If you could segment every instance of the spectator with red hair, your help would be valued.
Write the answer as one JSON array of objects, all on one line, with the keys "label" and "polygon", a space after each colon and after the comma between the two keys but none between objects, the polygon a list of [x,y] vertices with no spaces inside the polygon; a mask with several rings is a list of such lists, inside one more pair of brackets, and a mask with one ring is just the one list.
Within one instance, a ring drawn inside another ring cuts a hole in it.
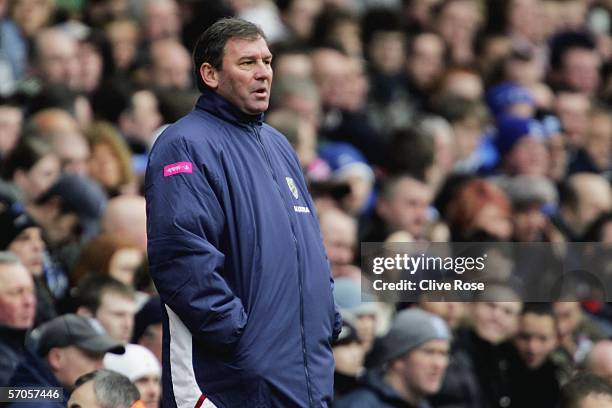
[{"label": "spectator with red hair", "polygon": [[510,203],[504,192],[493,184],[483,179],[476,179],[466,183],[454,196],[449,203],[446,215],[453,241],[496,240],[509,240],[512,234],[512,225],[510,221],[511,207]]}]

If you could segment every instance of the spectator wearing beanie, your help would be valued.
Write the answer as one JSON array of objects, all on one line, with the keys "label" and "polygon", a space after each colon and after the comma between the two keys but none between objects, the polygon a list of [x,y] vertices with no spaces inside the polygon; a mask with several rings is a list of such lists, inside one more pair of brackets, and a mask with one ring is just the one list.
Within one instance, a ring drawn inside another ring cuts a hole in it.
[{"label": "spectator wearing beanie", "polygon": [[444,321],[433,314],[417,309],[408,309],[398,313],[388,333],[378,341],[368,358],[367,365],[373,368],[365,375],[362,387],[348,394],[337,402],[337,408],[378,408],[394,406],[413,408],[426,408],[431,407],[425,398],[439,391],[448,363],[451,335]]},{"label": "spectator wearing beanie", "polygon": [[496,141],[496,146],[501,159],[500,172],[512,176],[522,174],[536,176],[546,176],[549,169],[549,154],[545,144],[546,136],[544,129],[538,120],[506,115],[498,119],[497,124],[498,131]]}]

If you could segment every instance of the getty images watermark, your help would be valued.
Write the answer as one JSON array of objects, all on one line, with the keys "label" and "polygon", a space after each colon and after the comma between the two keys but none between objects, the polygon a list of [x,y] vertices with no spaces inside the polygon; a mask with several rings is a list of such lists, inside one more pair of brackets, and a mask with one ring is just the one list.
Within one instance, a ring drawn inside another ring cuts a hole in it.
[{"label": "getty images watermark", "polygon": [[[372,274],[381,275],[386,271],[402,271],[406,274],[414,275],[418,272],[436,272],[443,271],[447,274],[453,274],[461,275],[466,272],[482,272],[485,268],[486,254],[476,257],[428,256],[423,253],[413,256],[406,253],[401,254],[397,253],[393,256],[387,257],[382,256],[373,258]],[[467,282],[460,279],[455,279],[451,282],[432,279],[422,279],[415,281],[408,279],[402,279],[398,281],[386,282],[382,278],[374,280],[372,286],[375,291],[395,290],[404,291],[418,291],[443,290],[470,291],[474,290],[481,291],[485,289],[485,282]]]},{"label": "getty images watermark", "polygon": [[[496,293],[508,293],[508,300],[520,299],[532,302],[545,302],[565,299],[569,300],[589,299],[612,301],[612,246],[599,243],[514,243],[489,242],[485,243],[361,243],[362,290],[369,294],[364,299],[373,297],[383,301],[417,301],[424,295],[430,300],[472,301],[494,287]],[[508,289],[499,292],[500,287]]]}]

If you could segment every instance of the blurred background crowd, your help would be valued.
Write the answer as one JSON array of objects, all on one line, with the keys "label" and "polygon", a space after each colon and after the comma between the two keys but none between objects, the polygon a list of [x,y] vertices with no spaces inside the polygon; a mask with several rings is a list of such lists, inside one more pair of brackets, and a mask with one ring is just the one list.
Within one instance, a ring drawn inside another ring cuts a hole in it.
[{"label": "blurred background crowd", "polygon": [[[150,408],[160,405],[161,304],[147,271],[145,202],[142,189],[147,154],[163,128],[191,110],[197,98],[190,53],[198,36],[217,18],[234,15],[262,26],[274,55],[272,101],[264,120],[282,132],[294,146],[317,207],[323,239],[336,283],[335,296],[346,320],[342,336],[335,344],[337,406],[423,406],[426,397],[433,407],[555,407],[562,397],[561,386],[577,372],[587,371],[607,380],[602,385],[590,377],[580,382],[605,388],[612,375],[612,313],[605,301],[570,301],[524,305],[511,287],[500,284],[492,296],[469,303],[422,300],[410,305],[361,301],[359,242],[612,242],[612,0],[0,0],[0,385],[63,385],[69,394],[79,376],[102,366],[125,375],[138,386],[143,403]],[[123,355],[103,354],[117,350],[117,344],[128,345]]]}]

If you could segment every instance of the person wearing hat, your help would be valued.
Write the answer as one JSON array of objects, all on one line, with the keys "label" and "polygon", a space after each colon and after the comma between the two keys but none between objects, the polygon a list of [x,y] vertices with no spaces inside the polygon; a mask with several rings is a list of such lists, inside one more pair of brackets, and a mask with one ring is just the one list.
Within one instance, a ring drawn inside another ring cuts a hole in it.
[{"label": "person wearing hat", "polygon": [[[28,348],[25,359],[18,366],[10,382],[11,387],[63,387],[65,400],[68,400],[69,393],[74,388],[75,382],[81,375],[102,367],[104,355],[108,352],[118,354],[123,354],[125,350],[123,345],[106,335],[102,327],[91,319],[71,314],[66,314],[58,317],[42,325],[32,332],[30,336],[26,341]],[[15,403],[14,408],[44,407],[53,408],[66,406],[61,402],[49,401],[47,402]]]},{"label": "person wearing hat", "polygon": [[322,159],[327,162],[331,169],[331,179],[338,182],[345,182],[349,184],[350,188],[350,193],[341,201],[341,207],[351,215],[358,216],[369,210],[373,203],[372,194],[374,183],[374,173],[363,154],[359,150],[349,143],[341,142],[335,142],[324,145],[319,152]]},{"label": "person wearing hat", "polygon": [[158,408],[161,395],[161,366],[154,354],[145,347],[135,344],[126,344],[124,355],[118,355],[107,353],[104,358],[104,367],[121,374],[127,377],[138,389],[142,402],[146,408]]},{"label": "person wearing hat", "polygon": [[498,132],[495,142],[501,160],[501,164],[499,169],[501,173],[512,176],[522,174],[536,176],[546,176],[549,169],[549,154],[545,142],[547,137],[542,125],[538,120],[508,115],[504,115],[497,120],[497,128]]},{"label": "person wearing hat", "polygon": [[366,365],[373,368],[365,375],[363,386],[340,399],[336,404],[336,408],[384,408],[389,407],[430,408],[426,398],[439,390],[448,364],[451,335],[445,322],[437,316],[419,309],[414,308],[400,311],[394,320],[388,333],[378,341],[367,360]]},{"label": "person wearing hat", "polygon": [[135,316],[133,333],[131,343],[138,344],[145,347],[151,351],[161,363],[162,356],[162,337],[163,331],[162,324],[163,320],[162,313],[162,304],[159,296],[151,296],[143,306],[138,311]]},{"label": "person wearing hat", "polygon": [[50,244],[57,247],[73,242],[78,242],[94,237],[99,231],[99,221],[102,216],[107,200],[102,188],[89,178],[73,174],[64,174],[43,194],[33,203],[29,204],[27,208],[32,217],[44,228],[48,235]]},{"label": "person wearing hat", "polygon": [[378,316],[381,312],[379,309],[379,304],[375,303],[376,298],[370,293],[363,293],[363,299],[366,300],[362,302],[362,294],[360,282],[352,277],[339,277],[335,279],[334,290],[334,299],[339,308],[341,313],[349,315],[354,318],[354,325],[363,348],[366,353],[371,349],[375,338],[378,321]]},{"label": "person wearing hat", "polygon": [[520,242],[532,242],[553,241],[562,237],[561,233],[555,229],[547,216],[555,211],[557,204],[557,191],[553,183],[545,177],[539,176],[519,175],[514,177],[500,176],[492,180],[505,192],[510,200],[512,207],[513,239]]},{"label": "person wearing hat", "polygon": [[486,93],[485,98],[488,106],[495,117],[506,114],[514,115],[518,117],[529,118],[533,116],[535,112],[535,100],[527,89],[512,81],[507,81],[490,88]]},{"label": "person wearing hat", "polygon": [[351,316],[347,313],[343,313],[343,321],[341,333],[337,339],[332,342],[335,366],[334,377],[334,399],[336,400],[359,387],[358,379],[363,374],[364,368],[364,364],[365,350],[355,327],[349,320],[353,320]]},{"label": "person wearing hat", "polygon": [[36,295],[36,315],[35,326],[50,320],[56,316],[55,305],[47,283],[44,267],[44,259],[46,246],[42,230],[29,215],[21,202],[0,200],[0,251],[10,251],[16,255],[34,279]]}]

